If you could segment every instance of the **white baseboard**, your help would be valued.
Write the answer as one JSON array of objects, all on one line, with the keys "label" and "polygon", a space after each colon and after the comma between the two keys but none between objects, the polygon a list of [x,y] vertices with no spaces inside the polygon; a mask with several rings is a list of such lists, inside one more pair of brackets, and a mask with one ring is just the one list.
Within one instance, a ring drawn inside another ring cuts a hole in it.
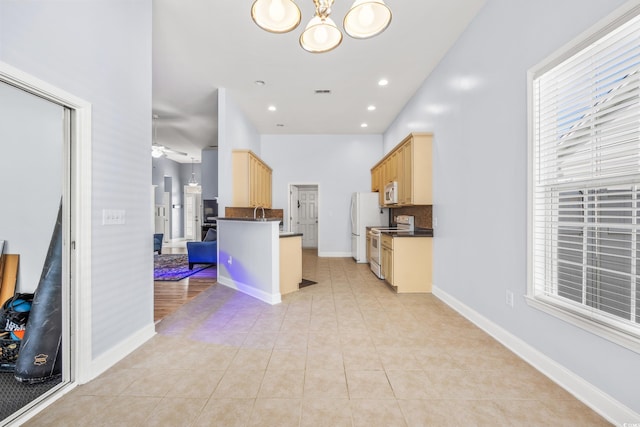
[{"label": "white baseboard", "polygon": [[538,370],[609,421],[617,425],[621,425],[638,422],[640,415],[612,397],[528,344],[519,338],[488,319],[436,286],[433,286],[433,294],[470,321],[493,337]]},{"label": "white baseboard", "polygon": [[281,293],[274,294],[270,294],[254,287],[238,282],[226,277],[218,276],[217,282],[232,289],[237,290],[248,295],[267,303],[273,305],[281,303]]},{"label": "white baseboard", "polygon": [[92,360],[89,372],[89,378],[78,378],[78,383],[83,384],[95,378],[101,374],[121,360],[139,347],[155,335],[155,324],[152,323],[136,332],[128,337],[123,341],[103,354]]}]

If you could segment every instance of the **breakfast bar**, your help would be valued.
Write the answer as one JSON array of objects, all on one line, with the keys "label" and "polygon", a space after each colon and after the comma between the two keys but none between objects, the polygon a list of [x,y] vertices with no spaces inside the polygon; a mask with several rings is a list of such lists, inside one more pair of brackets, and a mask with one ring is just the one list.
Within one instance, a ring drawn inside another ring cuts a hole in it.
[{"label": "breakfast bar", "polygon": [[[282,294],[296,291],[301,280],[301,234],[293,233],[281,233],[279,227],[281,218],[217,218],[218,258],[218,283],[240,291],[270,304],[280,304]],[[282,246],[281,239],[286,239],[286,245]]]}]

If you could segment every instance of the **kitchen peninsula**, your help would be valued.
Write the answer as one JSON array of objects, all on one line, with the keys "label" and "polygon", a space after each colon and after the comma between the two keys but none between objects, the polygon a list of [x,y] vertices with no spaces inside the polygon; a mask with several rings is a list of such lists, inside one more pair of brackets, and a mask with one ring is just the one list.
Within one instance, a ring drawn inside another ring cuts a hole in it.
[{"label": "kitchen peninsula", "polygon": [[[298,284],[302,281],[301,270],[301,233],[281,233],[279,227],[281,218],[244,218],[223,217],[217,218],[218,258],[218,283],[232,288],[271,304],[281,303],[281,295],[298,289]],[[286,251],[287,271],[282,271],[281,250]],[[287,240],[285,245],[281,242],[281,238]]]}]

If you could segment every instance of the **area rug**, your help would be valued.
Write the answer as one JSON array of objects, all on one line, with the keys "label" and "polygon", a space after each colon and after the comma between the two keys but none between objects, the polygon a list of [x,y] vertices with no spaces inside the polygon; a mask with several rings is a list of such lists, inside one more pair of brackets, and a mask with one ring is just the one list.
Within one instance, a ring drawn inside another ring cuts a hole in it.
[{"label": "area rug", "polygon": [[154,255],[154,281],[176,281],[181,280],[193,274],[213,266],[213,264],[198,264],[194,265],[193,269],[189,271],[187,254],[163,254],[161,255]]}]

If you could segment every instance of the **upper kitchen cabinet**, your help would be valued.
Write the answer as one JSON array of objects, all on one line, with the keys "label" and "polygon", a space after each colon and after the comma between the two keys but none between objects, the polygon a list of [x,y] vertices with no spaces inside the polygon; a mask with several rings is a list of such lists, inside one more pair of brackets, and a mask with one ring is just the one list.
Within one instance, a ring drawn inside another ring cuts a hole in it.
[{"label": "upper kitchen cabinet", "polygon": [[371,169],[371,191],[374,192],[380,192],[380,193],[384,190],[381,186],[381,167],[377,166]]},{"label": "upper kitchen cabinet", "polygon": [[233,150],[232,155],[233,183],[233,194],[232,203],[234,207],[253,207],[260,206],[266,208],[272,208],[272,169],[250,150]]},{"label": "upper kitchen cabinet", "polygon": [[372,188],[372,192],[379,192],[379,204],[382,205],[384,204],[383,192],[387,183],[399,180],[398,177],[402,169],[401,160],[401,156],[399,152],[392,151],[382,160],[371,169]]},{"label": "upper kitchen cabinet", "polygon": [[398,183],[398,204],[394,206],[432,205],[432,133],[411,133],[371,169],[372,191],[380,192],[380,204],[383,205],[383,193],[385,184],[395,181]]}]

